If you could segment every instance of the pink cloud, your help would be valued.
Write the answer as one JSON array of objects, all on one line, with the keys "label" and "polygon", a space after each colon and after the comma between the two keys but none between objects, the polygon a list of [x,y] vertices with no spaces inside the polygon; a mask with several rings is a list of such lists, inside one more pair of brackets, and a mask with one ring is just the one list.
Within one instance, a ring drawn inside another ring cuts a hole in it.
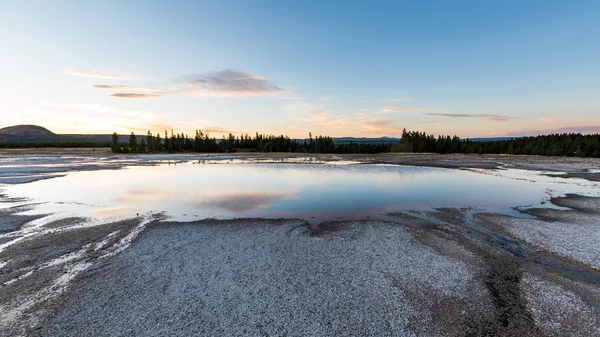
[{"label": "pink cloud", "polygon": [[518,119],[519,118],[514,117],[498,115],[486,114],[456,114],[434,113],[427,113],[427,115],[432,116],[436,116],[452,118],[474,118],[487,120],[491,121],[502,122]]}]

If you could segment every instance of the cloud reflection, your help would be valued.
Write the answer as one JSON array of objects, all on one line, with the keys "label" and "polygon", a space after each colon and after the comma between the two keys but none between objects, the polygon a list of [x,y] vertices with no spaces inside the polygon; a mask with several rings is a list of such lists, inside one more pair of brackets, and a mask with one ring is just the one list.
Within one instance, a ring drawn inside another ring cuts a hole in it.
[{"label": "cloud reflection", "polygon": [[[196,191],[184,193],[180,193],[175,191],[158,191],[147,189],[134,189],[127,192],[125,196],[114,197],[109,199],[113,203],[126,203],[151,204],[157,201],[171,201],[191,204],[195,206],[207,209],[212,208],[223,210],[234,213],[246,212],[254,209],[267,207],[273,202],[291,195],[284,193],[264,191],[249,192],[227,191]],[[100,214],[103,210],[94,211]],[[103,212],[108,212],[112,209],[107,209]]]},{"label": "cloud reflection", "polygon": [[136,210],[137,206],[128,205],[130,206],[122,206],[112,207],[97,209],[93,209],[89,211],[89,212],[93,214],[106,216],[109,215],[120,214],[129,211]]},{"label": "cloud reflection", "polygon": [[247,212],[254,209],[267,207],[272,203],[286,196],[286,194],[265,192],[245,192],[228,195],[206,198],[196,203],[203,207],[213,207],[235,213]]}]

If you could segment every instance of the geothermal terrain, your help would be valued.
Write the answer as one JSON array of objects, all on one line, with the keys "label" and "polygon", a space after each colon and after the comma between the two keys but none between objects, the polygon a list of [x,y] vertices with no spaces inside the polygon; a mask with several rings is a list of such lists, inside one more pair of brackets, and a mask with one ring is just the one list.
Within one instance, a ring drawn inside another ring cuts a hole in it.
[{"label": "geothermal terrain", "polygon": [[228,155],[114,155],[102,152],[25,153],[6,151],[0,154],[0,336],[220,335],[403,336],[429,335],[600,336],[600,161],[592,159],[457,155],[324,155],[250,154]]}]

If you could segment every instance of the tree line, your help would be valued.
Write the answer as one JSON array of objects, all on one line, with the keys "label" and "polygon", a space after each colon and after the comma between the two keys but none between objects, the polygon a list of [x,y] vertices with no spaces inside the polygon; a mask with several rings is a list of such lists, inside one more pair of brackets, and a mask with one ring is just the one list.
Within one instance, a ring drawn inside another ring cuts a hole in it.
[{"label": "tree line", "polygon": [[503,140],[489,140],[475,141],[468,139],[462,139],[457,136],[436,136],[416,131],[408,131],[404,129],[400,141],[394,145],[353,142],[335,144],[332,138],[327,136],[313,137],[310,132],[308,139],[298,140],[283,136],[266,135],[257,133],[253,136],[246,134],[236,136],[231,134],[218,140],[199,130],[191,137],[183,133],[174,133],[154,134],[150,131],[143,137],[138,137],[133,133],[127,138],[114,133],[110,143],[98,141],[36,141],[32,142],[0,141],[0,148],[51,148],[77,148],[110,147],[113,152],[120,153],[198,152],[286,152],[347,154],[354,153],[366,153],[370,154],[392,152],[423,153],[435,153],[444,154],[453,153],[564,156],[593,157],[600,158],[600,134],[583,135],[579,133],[567,133],[525,137]]},{"label": "tree line", "polygon": [[313,138],[312,133],[309,133],[309,138],[304,140],[295,140],[283,135],[277,136],[256,133],[253,137],[246,133],[239,136],[231,134],[218,140],[207,133],[197,130],[193,138],[183,133],[165,132],[163,137],[160,133],[154,134],[150,131],[138,143],[138,137],[132,132],[127,142],[121,142],[116,132],[112,134],[111,150],[116,153],[149,153],[172,152],[288,152],[315,153],[373,153],[390,152],[391,144],[367,144],[352,142],[345,144],[334,144],[333,138],[326,136],[318,136]]},{"label": "tree line", "polygon": [[445,154],[452,153],[497,154],[526,155],[557,156],[600,157],[600,134],[583,135],[579,133],[569,133],[522,137],[506,140],[474,141],[467,139],[463,140],[456,136],[440,136],[428,135],[423,132],[415,132],[404,129],[400,141],[391,147],[391,152],[409,152],[414,153],[425,152]]}]

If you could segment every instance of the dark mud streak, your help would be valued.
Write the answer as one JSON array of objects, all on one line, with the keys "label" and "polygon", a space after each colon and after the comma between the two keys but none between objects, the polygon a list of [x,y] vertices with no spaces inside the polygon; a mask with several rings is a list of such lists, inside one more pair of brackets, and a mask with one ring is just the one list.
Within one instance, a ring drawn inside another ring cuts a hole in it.
[{"label": "dark mud streak", "polygon": [[486,228],[475,224],[474,215],[472,212],[467,212],[467,218],[463,225],[468,227],[473,230],[467,234],[483,242],[487,241],[489,244],[500,248],[524,261],[532,263],[576,281],[582,281],[594,284],[600,284],[600,274],[596,271],[577,262],[566,258],[557,256],[549,252],[539,251],[531,247],[524,242],[518,241],[507,235],[497,233]]},{"label": "dark mud streak", "polygon": [[311,236],[318,237],[324,237],[326,236],[342,230],[345,228],[347,228],[345,223],[342,221],[326,221],[328,222],[323,222],[315,226],[308,224],[311,231]]},{"label": "dark mud streak", "polygon": [[11,197],[4,193],[0,193],[0,203],[16,203],[29,201],[31,199],[24,197]]},{"label": "dark mud streak", "polygon": [[[469,240],[469,236],[465,235],[465,231],[458,231],[442,224],[435,224],[427,220],[415,223],[408,227],[422,244],[429,245],[422,237],[426,235],[435,235],[443,239],[451,239],[481,258],[483,271],[482,280],[488,290],[494,306],[494,311],[492,317],[479,314],[471,313],[471,318],[463,322],[456,322],[456,324],[464,324],[465,335],[470,336],[492,335],[497,336],[539,336],[539,330],[526,307],[526,300],[521,292],[520,286],[523,270],[523,261],[519,258],[502,250],[495,246],[490,250],[487,240]],[[313,236],[322,237],[343,236],[347,223],[341,222],[326,222],[316,227],[312,232]],[[398,225],[404,225],[398,222],[388,217],[387,221]],[[404,217],[411,217],[405,213]]]},{"label": "dark mud streak", "polygon": [[[557,177],[575,179],[581,179],[591,181],[600,182],[600,173],[593,173],[582,172],[578,173],[568,173],[560,175],[546,174],[541,174],[544,176],[553,177]],[[557,172],[561,172],[562,171],[556,170]]]},{"label": "dark mud streak", "polygon": [[33,205],[23,205],[21,206],[15,206],[0,210],[0,234],[4,234],[17,231],[21,229],[27,223],[44,217],[49,214],[21,215],[23,214],[18,214],[33,209]]},{"label": "dark mud streak", "polygon": [[480,258],[482,271],[481,279],[488,291],[494,305],[493,317],[473,315],[466,325],[466,336],[492,335],[497,336],[537,336],[540,332],[527,308],[526,300],[521,290],[520,284],[522,279],[524,263],[532,262],[521,257],[514,249],[506,249],[517,245],[506,245],[507,242],[512,243],[510,238],[506,237],[498,243],[483,233],[476,232],[474,226],[467,226],[468,218],[451,210],[446,210],[445,215],[450,218],[452,224],[430,216],[423,216],[417,213],[405,214],[397,214],[389,218],[417,218],[423,221],[401,223],[394,221],[412,231],[416,239],[422,243],[435,249],[442,254],[446,253],[433,245],[424,237],[429,236],[436,236],[441,239],[454,241]]},{"label": "dark mud streak", "polygon": [[487,266],[486,274],[484,282],[492,298],[495,308],[496,321],[492,322],[488,322],[482,329],[485,335],[504,335],[527,336],[538,336],[539,330],[526,307],[526,300],[523,295],[519,285],[522,278],[522,262],[511,256],[504,254],[487,253],[480,251],[484,262]]},{"label": "dark mud streak", "polygon": [[[498,233],[476,224],[473,218],[473,212],[467,211],[466,216],[462,219],[452,216],[447,221],[441,220],[433,216],[420,213],[411,212],[409,216],[413,216],[439,226],[446,226],[453,229],[462,235],[476,240],[484,244],[503,250],[520,259],[561,275],[575,281],[582,281],[593,284],[600,284],[600,273],[593,269],[566,258],[557,256],[549,252],[539,251],[506,235]],[[381,217],[393,221],[393,217]]]},{"label": "dark mud streak", "polygon": [[[586,201],[590,200],[590,197],[573,194],[567,194],[563,197],[557,197],[551,198],[550,202],[557,206],[570,208],[577,211],[584,213],[593,214],[600,214],[600,209],[592,206],[587,205]],[[547,217],[541,217],[546,221],[555,219],[546,216]],[[597,197],[591,197],[594,198],[599,198]]]}]

